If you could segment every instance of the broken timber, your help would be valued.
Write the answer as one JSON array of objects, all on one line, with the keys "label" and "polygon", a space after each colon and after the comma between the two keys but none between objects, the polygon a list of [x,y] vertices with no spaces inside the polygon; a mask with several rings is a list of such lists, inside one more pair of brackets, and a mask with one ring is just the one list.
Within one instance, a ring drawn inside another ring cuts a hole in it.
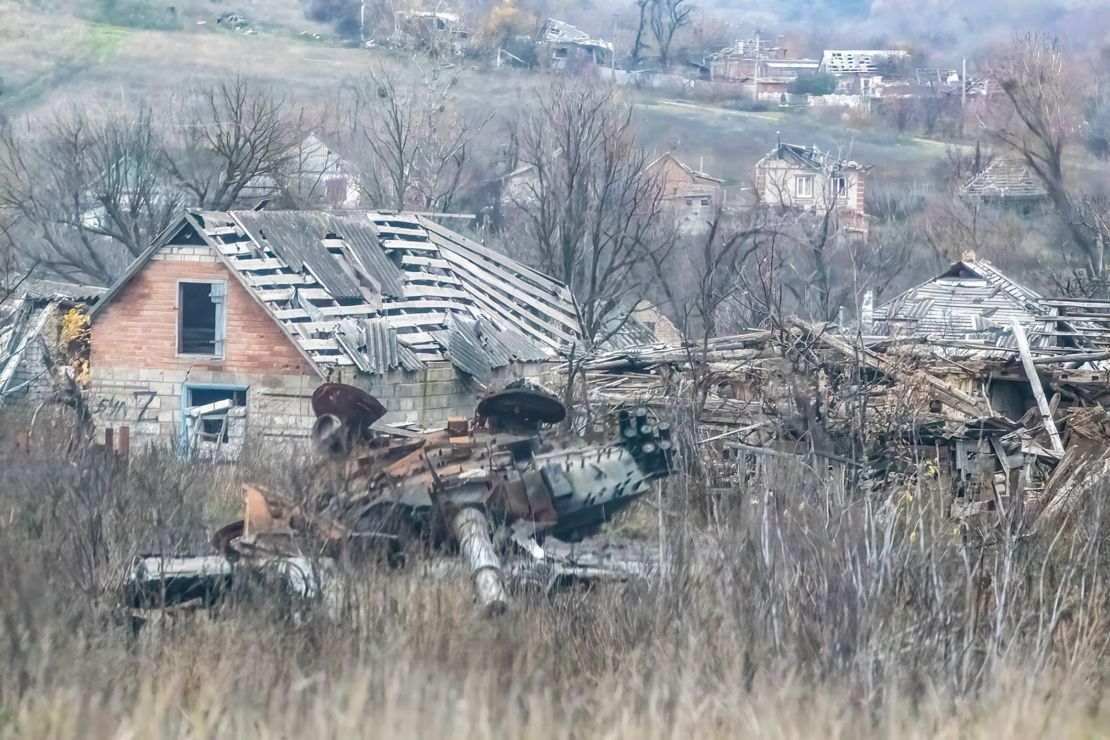
[{"label": "broken timber", "polygon": [[1062,457],[1065,452],[1063,445],[1037,372],[1024,329],[1017,319],[1012,319],[1012,327],[1025,371],[1042,417],[1054,451]]},{"label": "broken timber", "polygon": [[864,365],[892,377],[906,376],[915,382],[929,386],[937,395],[940,400],[954,409],[971,417],[985,416],[985,410],[977,399],[954,388],[947,383],[921,370],[899,367],[897,363],[872,350],[860,346],[856,346],[810,323],[798,321],[797,324],[810,339],[819,342],[849,358],[857,358]]}]

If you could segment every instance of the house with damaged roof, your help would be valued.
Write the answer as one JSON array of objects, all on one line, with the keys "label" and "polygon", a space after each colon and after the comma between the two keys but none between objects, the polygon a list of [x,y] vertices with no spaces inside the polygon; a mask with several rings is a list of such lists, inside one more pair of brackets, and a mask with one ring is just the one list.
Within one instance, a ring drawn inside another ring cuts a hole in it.
[{"label": "house with damaged roof", "polygon": [[1017,156],[1005,155],[996,158],[976,174],[961,187],[960,194],[965,200],[994,204],[1015,209],[1027,215],[1039,209],[1048,199],[1048,193],[1038,175],[1023,161]]},{"label": "house with damaged roof", "polygon": [[662,194],[662,204],[673,218],[676,228],[685,233],[697,234],[707,232],[724,202],[724,181],[704,172],[700,165],[697,169],[677,158],[673,152],[667,152],[648,165],[648,172],[658,179]]},{"label": "house with damaged roof", "polygon": [[128,426],[133,445],[151,442],[227,457],[235,456],[249,438],[268,443],[307,437],[312,424],[311,393],[324,381],[356,384],[381,400],[389,412],[381,423],[435,425],[453,416],[471,416],[479,394],[488,386],[541,374],[580,333],[576,306],[566,286],[419,215],[352,211],[189,212],[162,234],[103,297],[92,312],[88,397],[99,427]]},{"label": "house with damaged roof", "polygon": [[537,57],[553,69],[565,69],[577,63],[589,65],[606,65],[612,62],[613,47],[611,42],[593,38],[588,34],[567,22],[549,18],[541,28],[539,36]]},{"label": "house with damaged roof", "polygon": [[1093,405],[1110,402],[1110,301],[1045,297],[1002,273],[996,266],[967,252],[937,276],[897,296],[871,311],[863,307],[863,331],[886,338],[880,343],[903,347],[925,361],[936,374],[966,393],[987,399],[992,410],[1016,421],[1038,406],[1038,393],[1049,399],[1058,392],[1065,404]]},{"label": "house with damaged roof", "polygon": [[84,312],[104,292],[103,288],[32,277],[28,277],[9,287],[0,285],[0,403],[0,409],[23,403],[36,406],[45,401],[67,394],[75,389],[73,382],[83,372]]},{"label": "house with damaged roof", "polygon": [[871,167],[821,150],[817,147],[780,142],[755,164],[756,188],[763,206],[832,215],[846,231],[861,233],[865,238],[869,231],[869,220],[865,212],[865,190]]}]

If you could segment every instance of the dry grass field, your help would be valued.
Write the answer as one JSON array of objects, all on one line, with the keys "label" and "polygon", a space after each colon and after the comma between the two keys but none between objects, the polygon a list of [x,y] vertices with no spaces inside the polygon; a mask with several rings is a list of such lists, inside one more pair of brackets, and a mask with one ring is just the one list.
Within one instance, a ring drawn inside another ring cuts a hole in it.
[{"label": "dry grass field", "polygon": [[256,476],[275,484],[294,485],[296,468],[255,460],[239,468],[186,464],[158,453],[135,454],[129,473],[110,468],[92,451],[64,450],[43,439],[29,453],[4,446],[0,472],[0,736],[15,738],[543,737],[980,738],[1090,738],[1110,733],[1105,664],[1110,598],[1104,513],[1098,501],[1066,530],[1050,535],[961,529],[941,514],[940,495],[920,486],[863,494],[844,489],[840,479],[796,463],[768,466],[710,510],[691,477],[674,478],[664,498],[664,536],[674,564],[649,581],[568,591],[515,606],[499,620],[479,616],[467,582],[366,563],[343,564],[339,590],[319,603],[294,602],[260,589],[243,589],[211,613],[147,624],[136,637],[119,607],[120,574],[136,551],[198,551],[209,528],[233,513],[238,482]]}]

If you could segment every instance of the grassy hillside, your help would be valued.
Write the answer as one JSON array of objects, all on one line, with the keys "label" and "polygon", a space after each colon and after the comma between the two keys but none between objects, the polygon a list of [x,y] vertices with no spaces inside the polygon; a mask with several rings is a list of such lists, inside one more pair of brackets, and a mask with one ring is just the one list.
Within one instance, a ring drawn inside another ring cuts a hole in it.
[{"label": "grassy hillside", "polygon": [[[306,19],[297,0],[274,0],[235,5],[206,2],[178,3],[174,14],[154,2],[97,0],[68,3],[30,0],[0,12],[0,74],[3,78],[0,111],[9,115],[42,114],[63,105],[115,108],[141,96],[164,97],[192,81],[203,81],[239,71],[281,85],[298,103],[327,102],[341,80],[356,77],[389,55],[386,51],[350,48],[336,38],[330,29]],[[752,113],[662,98],[654,94],[634,92],[644,142],[662,151],[674,148],[691,163],[703,161],[706,169],[727,179],[731,185],[745,185],[751,164],[772,146],[780,132],[783,139],[841,151],[863,162],[879,164],[878,176],[904,180],[917,178],[946,153],[943,145],[890,135],[806,114]],[[510,118],[538,79],[535,74],[505,70],[469,75],[461,92],[477,107],[495,110],[503,120]],[[220,14],[234,11],[249,20],[251,33],[215,23]]]},{"label": "grassy hillside", "polygon": [[640,125],[645,139],[665,148],[675,147],[693,166],[704,158],[704,168],[735,185],[746,185],[750,174],[750,165],[773,148],[779,135],[785,141],[801,144],[813,144],[827,151],[840,152],[842,156],[876,166],[876,178],[889,184],[905,184],[928,179],[930,169],[947,156],[944,143],[907,136],[901,136],[870,126],[861,126],[839,117],[823,117],[806,112],[750,112],[669,99],[645,99],[640,101]]}]

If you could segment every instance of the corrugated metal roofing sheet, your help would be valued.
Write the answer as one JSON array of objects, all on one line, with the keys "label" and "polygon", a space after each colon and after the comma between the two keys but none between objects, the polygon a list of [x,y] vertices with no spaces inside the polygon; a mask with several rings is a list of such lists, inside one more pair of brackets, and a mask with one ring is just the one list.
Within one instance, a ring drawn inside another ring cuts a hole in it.
[{"label": "corrugated metal roofing sheet", "polygon": [[[1016,319],[1028,331],[1031,347],[1043,347],[1055,344],[1054,338],[1044,329],[1051,313],[1036,292],[1013,281],[988,262],[977,260],[955,262],[941,275],[900,295],[875,309],[874,328],[880,334],[907,333],[926,336],[934,340],[959,340],[983,347],[1010,348],[1016,346],[1012,334],[1012,321]],[[977,350],[966,354],[989,356],[989,350]],[[941,350],[948,354],[959,353],[954,350]]]},{"label": "corrugated metal roofing sheet", "polygon": [[30,279],[20,283],[15,292],[35,300],[69,300],[83,302],[93,302],[107,291],[105,287],[67,282],[59,280],[47,279]]},{"label": "corrugated metal roofing sheet", "polygon": [[332,227],[330,231],[342,239],[362,268],[379,284],[383,295],[392,298],[404,298],[404,274],[400,267],[393,263],[383,250],[369,224],[365,220],[352,217],[331,216]]},{"label": "corrugated metal roofing sheet", "polygon": [[233,214],[242,226],[257,244],[266,246],[278,257],[285,261],[293,272],[303,272],[307,269],[328,293],[338,299],[362,297],[356,281],[340,265],[323,244],[323,240],[329,232],[330,214],[323,212],[287,211],[283,212],[246,211]]},{"label": "corrugated metal roofing sheet", "polygon": [[429,360],[451,360],[462,370],[479,378],[512,362],[537,362],[557,358],[560,349],[579,338],[578,312],[566,286],[420,216],[406,214],[255,211],[222,213],[194,212],[187,218],[316,365],[352,365],[362,372],[379,373],[394,369],[416,370]]}]

